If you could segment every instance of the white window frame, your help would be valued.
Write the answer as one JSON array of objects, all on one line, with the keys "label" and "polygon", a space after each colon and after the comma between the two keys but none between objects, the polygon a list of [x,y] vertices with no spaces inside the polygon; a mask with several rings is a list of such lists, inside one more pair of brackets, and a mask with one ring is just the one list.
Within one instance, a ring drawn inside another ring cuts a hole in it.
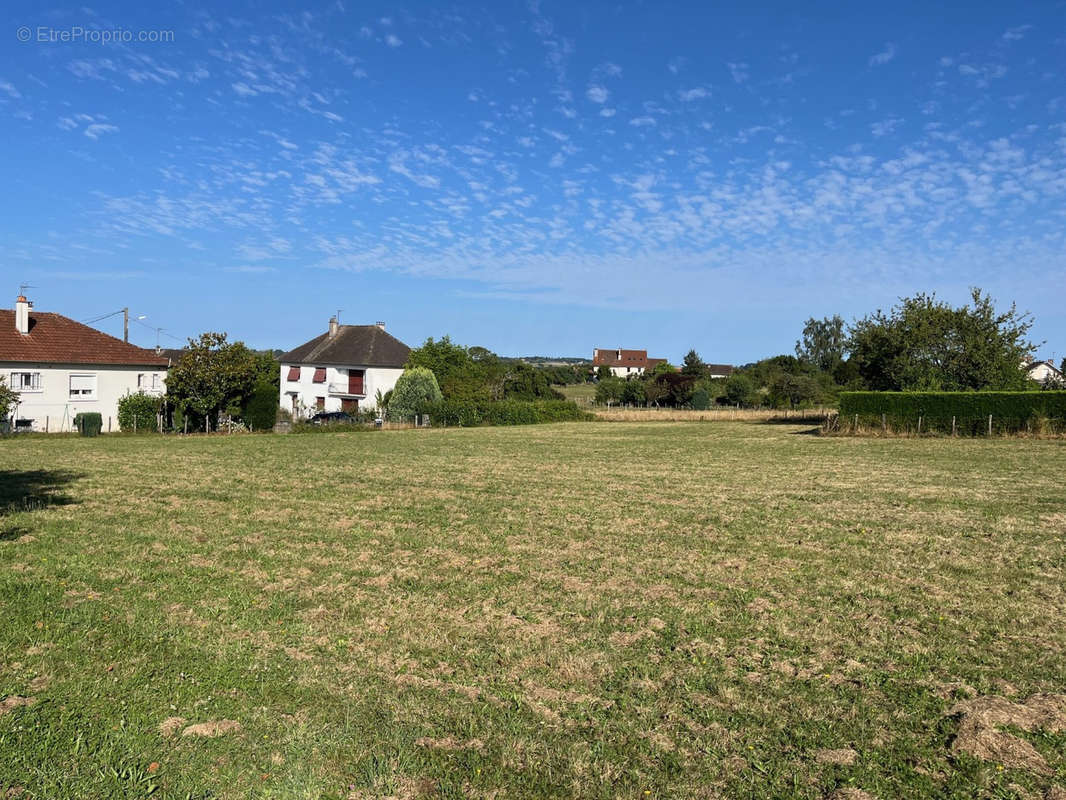
[{"label": "white window frame", "polygon": [[162,376],[158,373],[153,373],[152,376],[151,387],[152,391],[161,391],[163,387],[162,382]]},{"label": "white window frame", "polygon": [[[98,386],[98,379],[96,373],[71,373],[68,378],[68,394],[70,401],[74,402],[93,401],[97,400]],[[73,384],[75,378],[82,378],[91,379],[92,383],[92,387],[89,391],[84,389],[74,390]]]},{"label": "white window frame", "polygon": [[[8,383],[8,387],[20,393],[35,393],[43,391],[41,373],[30,371],[20,370],[10,372]],[[30,376],[30,386],[27,388],[23,383],[21,376]],[[20,376],[17,383],[16,382],[16,376]]]}]

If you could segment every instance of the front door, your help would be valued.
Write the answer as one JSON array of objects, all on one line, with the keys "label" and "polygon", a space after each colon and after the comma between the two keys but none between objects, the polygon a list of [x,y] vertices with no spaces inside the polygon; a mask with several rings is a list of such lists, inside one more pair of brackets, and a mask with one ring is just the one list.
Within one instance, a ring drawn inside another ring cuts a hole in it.
[{"label": "front door", "polygon": [[348,393],[354,395],[364,395],[364,370],[349,370],[349,380]]}]

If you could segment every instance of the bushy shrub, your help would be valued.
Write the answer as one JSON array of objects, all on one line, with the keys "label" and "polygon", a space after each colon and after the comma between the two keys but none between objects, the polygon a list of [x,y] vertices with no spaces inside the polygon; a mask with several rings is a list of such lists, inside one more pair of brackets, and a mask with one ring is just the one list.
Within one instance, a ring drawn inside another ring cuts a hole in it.
[{"label": "bushy shrub", "polygon": [[566,421],[581,421],[592,419],[592,415],[583,411],[572,401],[547,400],[543,401],[527,401],[509,400],[489,402],[443,400],[437,403],[423,405],[417,413],[427,414],[433,426],[522,425]]},{"label": "bushy shrub", "polygon": [[118,403],[118,419],[119,427],[122,432],[132,432],[136,430],[142,432],[151,432],[157,430],[157,418],[162,402],[160,397],[139,392],[123,396]]},{"label": "bushy shrub", "polygon": [[423,413],[422,408],[439,402],[443,399],[441,391],[434,373],[426,367],[414,367],[404,371],[398,380],[392,392],[388,407],[389,418],[396,421],[407,420],[419,413]]},{"label": "bushy shrub", "polygon": [[278,417],[279,406],[279,393],[277,389],[271,386],[258,386],[253,392],[243,410],[242,415],[244,422],[254,431],[267,431],[272,429]]},{"label": "bushy shrub", "polygon": [[80,412],[75,415],[74,420],[74,426],[80,432],[82,436],[90,437],[94,437],[100,434],[103,424],[102,415],[98,412]]},{"label": "bushy shrub", "polygon": [[1035,424],[1045,429],[1066,426],[1066,391],[1031,391],[1009,392],[990,391],[986,392],[841,392],[839,408],[842,423],[854,423],[856,416],[860,425],[880,428],[882,424],[895,430],[916,430],[920,416],[923,431],[951,432],[953,418],[956,432],[964,434],[987,434],[990,415],[994,432],[1015,432],[1032,429]]}]

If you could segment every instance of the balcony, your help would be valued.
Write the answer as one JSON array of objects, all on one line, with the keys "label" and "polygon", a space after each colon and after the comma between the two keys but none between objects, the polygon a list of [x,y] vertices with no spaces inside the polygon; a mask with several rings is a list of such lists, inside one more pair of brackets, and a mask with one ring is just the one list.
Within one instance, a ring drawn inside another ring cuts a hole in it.
[{"label": "balcony", "polygon": [[330,382],[328,385],[328,394],[332,396],[337,396],[353,398],[360,398],[365,397],[361,380],[358,384],[350,382]]}]

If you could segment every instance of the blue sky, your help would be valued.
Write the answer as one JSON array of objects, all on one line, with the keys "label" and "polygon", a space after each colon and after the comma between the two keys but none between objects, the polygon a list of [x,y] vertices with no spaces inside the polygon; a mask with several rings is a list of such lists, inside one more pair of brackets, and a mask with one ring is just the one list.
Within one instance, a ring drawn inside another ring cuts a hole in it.
[{"label": "blue sky", "polygon": [[[1035,313],[1042,355],[1066,353],[1066,4],[789,3],[719,7],[711,3],[362,3],[345,0],[311,7],[265,3],[99,5],[41,10],[36,3],[7,3],[0,61],[0,112],[4,133],[0,234],[5,292],[27,281],[38,308],[85,319],[125,306],[148,318],[132,330],[134,341],[153,346],[160,326],[164,345],[204,330],[224,330],[254,346],[289,348],[319,333],[337,308],[348,324],[382,320],[409,345],[443,334],[505,354],[591,355],[592,347],[637,347],[676,361],[692,346],[708,360],[740,363],[791,349],[805,318],[839,313],[849,320],[923,289],[960,303],[974,284]],[[117,29],[133,41],[98,41]],[[137,41],[163,30],[171,41]]]}]

